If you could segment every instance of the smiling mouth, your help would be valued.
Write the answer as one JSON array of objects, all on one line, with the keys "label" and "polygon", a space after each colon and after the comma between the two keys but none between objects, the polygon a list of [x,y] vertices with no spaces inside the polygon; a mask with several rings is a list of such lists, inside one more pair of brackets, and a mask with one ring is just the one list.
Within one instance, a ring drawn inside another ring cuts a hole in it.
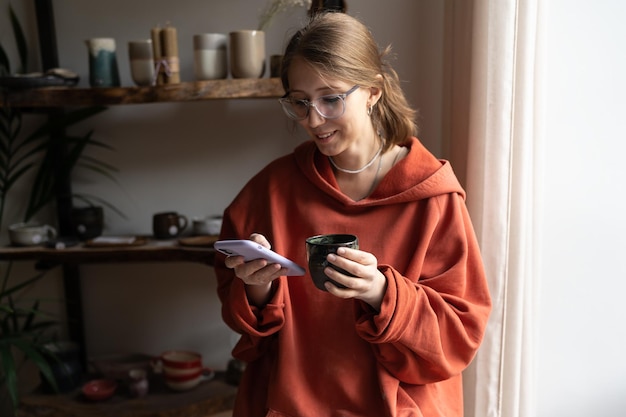
[{"label": "smiling mouth", "polygon": [[320,140],[324,140],[329,138],[335,134],[336,132],[334,131],[332,132],[330,132],[321,134],[317,134],[314,136]]}]

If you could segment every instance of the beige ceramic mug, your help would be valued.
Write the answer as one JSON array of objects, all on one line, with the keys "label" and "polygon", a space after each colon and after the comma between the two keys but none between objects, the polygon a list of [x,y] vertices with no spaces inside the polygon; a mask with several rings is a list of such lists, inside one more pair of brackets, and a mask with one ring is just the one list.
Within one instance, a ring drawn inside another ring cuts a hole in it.
[{"label": "beige ceramic mug", "polygon": [[139,86],[149,86],[155,84],[155,64],[153,56],[153,47],[151,38],[144,40],[128,41],[128,48],[130,67],[131,76],[135,84]]},{"label": "beige ceramic mug", "polygon": [[265,71],[265,32],[256,30],[239,30],[230,33],[230,65],[233,78],[258,78],[262,77]]},{"label": "beige ceramic mug", "polygon": [[194,49],[194,72],[196,80],[202,80],[223,79],[228,77],[227,51],[228,37],[226,34],[214,33],[207,33],[203,34],[194,35],[193,39]]}]

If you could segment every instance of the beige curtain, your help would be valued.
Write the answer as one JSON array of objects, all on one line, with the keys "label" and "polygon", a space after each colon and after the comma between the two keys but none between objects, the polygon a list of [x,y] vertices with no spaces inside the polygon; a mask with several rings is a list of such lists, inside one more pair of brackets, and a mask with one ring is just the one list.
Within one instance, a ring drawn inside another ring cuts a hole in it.
[{"label": "beige curtain", "polygon": [[447,4],[446,17],[448,90],[444,123],[448,124],[444,138],[448,155],[466,186],[469,207],[484,257],[493,301],[493,310],[483,344],[474,362],[465,373],[465,408],[467,417],[507,417],[532,415],[534,407],[534,338],[536,327],[540,243],[539,226],[542,126],[542,37],[540,0],[450,0]]}]

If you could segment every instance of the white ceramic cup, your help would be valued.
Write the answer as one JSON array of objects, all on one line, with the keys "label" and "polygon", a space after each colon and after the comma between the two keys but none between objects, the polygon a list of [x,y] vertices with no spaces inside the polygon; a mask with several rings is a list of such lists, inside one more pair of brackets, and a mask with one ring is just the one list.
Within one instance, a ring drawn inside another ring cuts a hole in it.
[{"label": "white ceramic cup", "polygon": [[266,58],[265,55],[265,32],[256,30],[239,30],[230,32],[230,65],[233,78],[258,78],[262,77],[265,71]]},{"label": "white ceramic cup", "polygon": [[203,218],[194,218],[192,222],[192,226],[193,234],[197,236],[208,235],[219,235],[221,230],[222,220],[222,216],[216,216],[212,216]]},{"label": "white ceramic cup", "polygon": [[228,75],[227,53],[228,37],[226,34],[215,33],[195,34],[193,38],[194,50],[194,73],[197,80],[225,79]]},{"label": "white ceramic cup", "polygon": [[136,85],[141,86],[148,86],[153,85],[156,80],[155,77],[155,64],[153,56],[153,48],[151,39],[145,39],[147,40],[128,41],[128,49],[130,66],[131,76]]},{"label": "white ceramic cup", "polygon": [[57,237],[56,229],[49,225],[42,225],[35,223],[17,223],[9,226],[9,237],[12,244],[19,246],[34,246],[43,244]]}]

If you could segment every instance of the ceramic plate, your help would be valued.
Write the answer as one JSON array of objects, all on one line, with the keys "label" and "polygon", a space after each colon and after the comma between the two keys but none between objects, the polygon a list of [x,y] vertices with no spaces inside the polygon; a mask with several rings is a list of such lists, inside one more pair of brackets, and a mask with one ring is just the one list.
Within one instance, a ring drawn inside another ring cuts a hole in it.
[{"label": "ceramic plate", "polygon": [[116,247],[135,246],[139,246],[143,245],[147,243],[147,239],[145,237],[131,236],[99,236],[99,237],[92,239],[86,241],[85,246],[88,247]]},{"label": "ceramic plate", "polygon": [[6,76],[0,77],[0,86],[13,89],[22,89],[59,86],[73,86],[77,84],[79,80],[79,76],[77,74],[67,70],[56,68],[58,69],[52,69],[44,73],[40,73],[18,74],[10,76]]},{"label": "ceramic plate", "polygon": [[218,235],[208,235],[204,236],[197,236],[178,239],[178,243],[184,246],[207,247],[213,247],[213,245],[218,239]]}]

